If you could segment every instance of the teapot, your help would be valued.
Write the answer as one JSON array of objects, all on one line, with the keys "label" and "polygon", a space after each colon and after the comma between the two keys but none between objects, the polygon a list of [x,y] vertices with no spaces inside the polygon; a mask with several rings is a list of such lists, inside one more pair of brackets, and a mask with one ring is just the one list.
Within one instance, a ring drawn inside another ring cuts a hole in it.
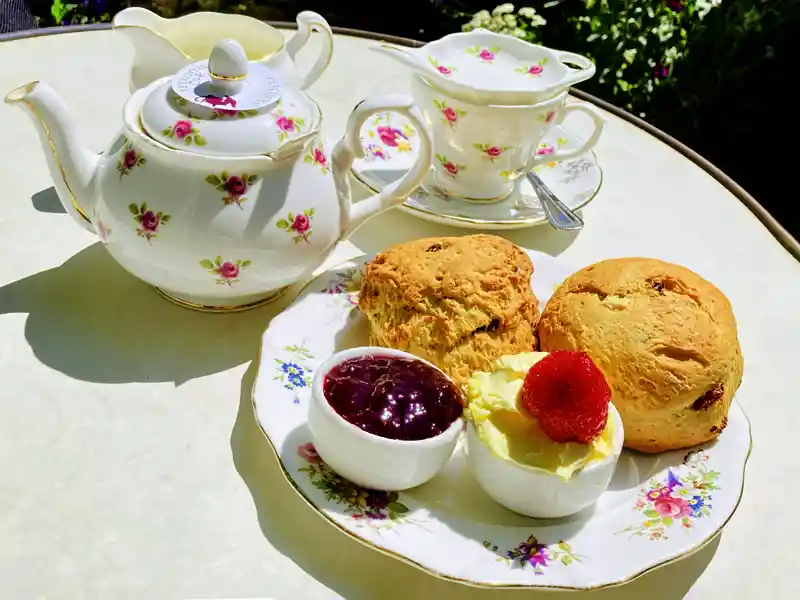
[{"label": "teapot", "polygon": [[[333,34],[326,20],[319,14],[309,11],[299,13],[296,20],[299,30],[286,42],[281,31],[257,19],[243,15],[206,12],[199,12],[172,19],[163,18],[149,10],[139,7],[130,7],[117,13],[112,22],[113,29],[123,34],[134,47],[135,54],[130,83],[131,93],[159,78],[172,74],[188,64],[208,57],[215,40],[227,38],[234,39],[242,45],[250,61],[259,62],[276,70],[286,83],[302,90],[313,84],[329,65],[333,50]],[[296,56],[310,38],[312,30],[320,31],[325,38],[318,56],[309,70],[302,74],[295,65]]]},{"label": "teapot", "polygon": [[[370,218],[403,202],[429,172],[432,156],[430,130],[408,94],[376,94],[357,104],[347,122],[345,136],[333,146],[320,135],[321,110],[308,95],[282,81],[276,72],[263,64],[248,61],[241,45],[227,38],[214,46],[209,59],[192,64],[133,93],[124,105],[122,129],[99,156],[81,144],[64,102],[48,84],[34,81],[9,92],[4,101],[25,108],[38,130],[58,195],[68,213],[85,229],[96,234],[114,259],[127,271],[152,286],[164,296],[185,307],[215,312],[248,309],[274,299],[288,286],[309,276],[330,255],[337,243]],[[354,160],[366,156],[358,133],[369,116],[392,110],[407,115],[419,134],[417,159],[409,171],[379,193],[354,204],[348,175]]]}]

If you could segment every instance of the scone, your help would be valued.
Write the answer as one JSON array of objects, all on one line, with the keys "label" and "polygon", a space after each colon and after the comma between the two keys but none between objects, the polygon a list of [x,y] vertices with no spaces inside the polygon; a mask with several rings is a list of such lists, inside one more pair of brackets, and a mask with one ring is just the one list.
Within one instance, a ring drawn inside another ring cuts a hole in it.
[{"label": "scone", "polygon": [[729,407],[742,379],[743,361],[737,334],[737,326],[729,301],[715,286],[686,268],[649,258],[620,258],[601,262],[576,272],[556,290],[543,311],[538,328],[541,350],[549,351],[557,349],[585,351],[603,371],[613,391],[613,401],[623,419],[626,448],[652,453],[689,447],[714,439],[726,427]]},{"label": "scone", "polygon": [[532,263],[528,256],[514,244],[500,237],[488,235],[420,239],[397,245],[378,255],[367,265],[361,289],[359,306],[370,322],[370,344],[407,351],[431,362],[443,370],[458,384],[464,384],[474,370],[489,370],[494,360],[503,355],[532,351],[536,347],[535,330],[538,314],[538,303],[531,290]]}]

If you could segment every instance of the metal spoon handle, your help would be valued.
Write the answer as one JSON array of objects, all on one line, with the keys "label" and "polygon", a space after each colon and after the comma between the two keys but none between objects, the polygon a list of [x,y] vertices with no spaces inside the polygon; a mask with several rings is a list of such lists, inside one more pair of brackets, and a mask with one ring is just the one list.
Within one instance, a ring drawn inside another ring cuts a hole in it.
[{"label": "metal spoon handle", "polygon": [[533,171],[527,172],[527,177],[534,189],[541,203],[549,224],[553,227],[560,230],[579,230],[585,225],[580,217],[560,201],[541,179]]}]

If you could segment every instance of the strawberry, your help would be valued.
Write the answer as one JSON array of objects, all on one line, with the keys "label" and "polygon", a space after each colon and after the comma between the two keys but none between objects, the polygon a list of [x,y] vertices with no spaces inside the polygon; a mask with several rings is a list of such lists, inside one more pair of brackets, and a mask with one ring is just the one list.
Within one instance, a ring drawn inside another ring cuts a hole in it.
[{"label": "strawberry", "polygon": [[611,390],[603,374],[586,353],[556,350],[532,366],[525,378],[520,397],[520,404],[535,418],[546,435],[555,442],[562,443],[571,442],[588,443],[604,430],[607,420]]}]

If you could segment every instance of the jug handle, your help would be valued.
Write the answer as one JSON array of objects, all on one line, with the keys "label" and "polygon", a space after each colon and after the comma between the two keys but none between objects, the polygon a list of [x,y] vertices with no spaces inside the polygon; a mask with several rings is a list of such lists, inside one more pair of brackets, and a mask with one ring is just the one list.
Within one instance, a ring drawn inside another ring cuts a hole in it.
[{"label": "jug handle", "polygon": [[525,167],[526,172],[531,170],[536,166],[543,163],[568,160],[576,158],[586,153],[595,146],[602,132],[605,120],[597,110],[587,103],[576,103],[566,105],[561,112],[559,119],[559,124],[571,112],[581,112],[588,115],[594,123],[594,129],[590,137],[576,149],[560,151],[556,150],[551,154],[536,154]]},{"label": "jug handle", "polygon": [[[343,138],[335,145],[332,155],[332,169],[340,212],[340,240],[346,239],[364,222],[380,213],[403,203],[429,173],[433,156],[433,143],[431,131],[410,95],[406,94],[377,94],[369,97],[355,107],[348,120]],[[353,202],[349,176],[355,158],[365,158],[366,152],[360,137],[361,128],[370,116],[389,111],[400,113],[409,118],[419,137],[419,149],[415,160],[407,172],[397,180],[389,184],[380,192],[355,203]]]},{"label": "jug handle", "polygon": [[318,31],[324,34],[325,39],[318,57],[307,73],[301,79],[298,86],[301,91],[311,86],[321,75],[329,65],[333,51],[333,33],[327,21],[320,15],[312,11],[304,11],[299,13],[296,19],[298,30],[289,40],[286,45],[286,50],[293,63],[296,63],[296,57],[300,51],[310,39],[312,31]]},{"label": "jug handle", "polygon": [[[569,69],[569,72],[559,85],[563,87],[571,86],[591,78],[596,73],[596,66],[592,61],[585,57],[571,52],[561,51],[557,51],[557,60],[562,64]],[[570,65],[577,65],[577,69]]]}]

